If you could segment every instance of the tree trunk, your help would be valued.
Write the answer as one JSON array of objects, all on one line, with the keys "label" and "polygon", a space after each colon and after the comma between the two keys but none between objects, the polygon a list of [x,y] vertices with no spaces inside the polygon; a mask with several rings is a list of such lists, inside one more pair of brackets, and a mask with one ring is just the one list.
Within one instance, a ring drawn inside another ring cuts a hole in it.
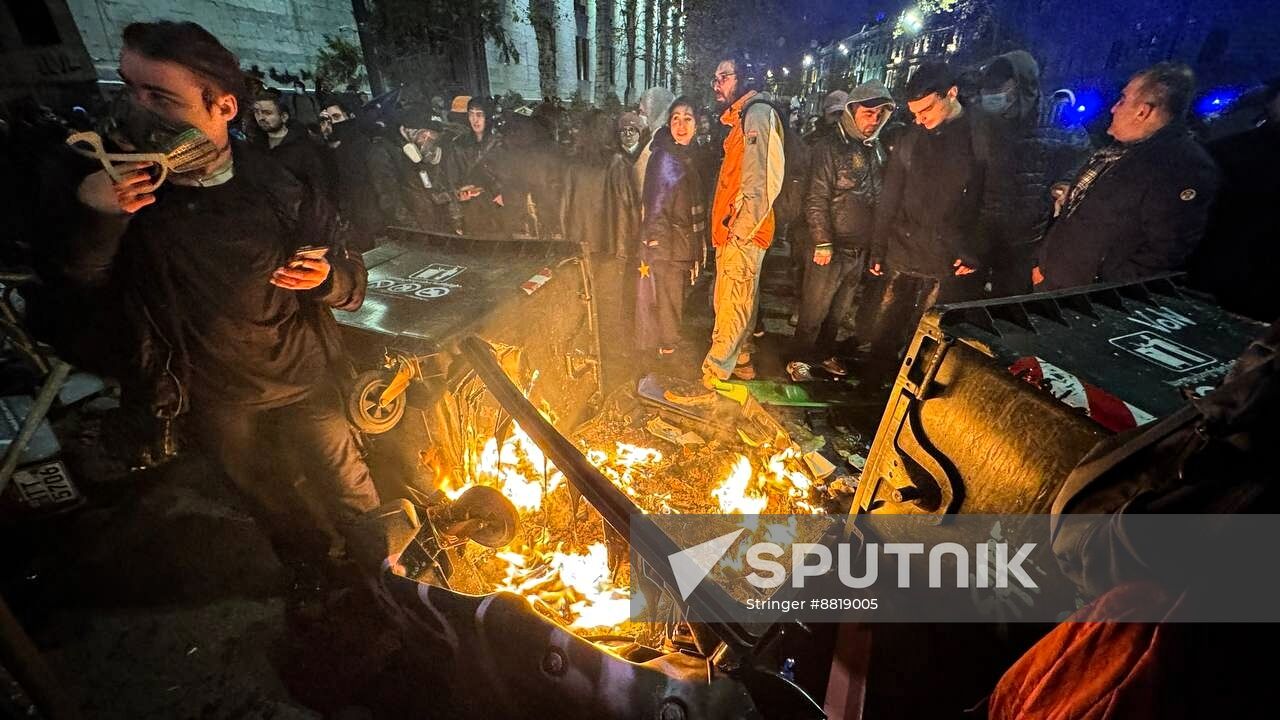
[{"label": "tree trunk", "polygon": [[484,33],[480,26],[479,0],[470,0],[472,11],[470,17],[465,25],[465,32],[461,40],[464,47],[467,64],[468,83],[474,96],[489,96],[489,82]]},{"label": "tree trunk", "polygon": [[555,21],[555,0],[530,0],[530,21],[534,31],[538,49],[539,88],[544,100],[559,96],[557,64],[557,51]]},{"label": "tree trunk", "polygon": [[637,99],[639,92],[635,86],[636,70],[637,10],[637,0],[625,0],[626,16],[625,38],[626,56],[626,78],[624,104],[631,104]]},{"label": "tree trunk", "polygon": [[377,97],[386,91],[382,77],[380,60],[376,51],[377,44],[371,24],[372,18],[365,0],[352,0],[352,12],[361,46],[365,69],[372,96]]},{"label": "tree trunk", "polygon": [[645,77],[644,88],[647,89],[654,86],[654,20],[655,16],[654,9],[654,0],[644,0],[645,26],[645,49],[644,53],[645,67]]},{"label": "tree trunk", "polygon": [[606,94],[614,94],[616,80],[610,67],[611,59],[615,57],[615,40],[613,28],[614,16],[614,0],[598,0],[595,4],[595,96],[598,105]]}]

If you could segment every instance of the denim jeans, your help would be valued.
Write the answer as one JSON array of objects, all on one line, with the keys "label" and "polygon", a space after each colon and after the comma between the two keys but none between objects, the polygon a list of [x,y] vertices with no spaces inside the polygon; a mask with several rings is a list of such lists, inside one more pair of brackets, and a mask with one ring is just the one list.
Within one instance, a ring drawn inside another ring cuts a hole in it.
[{"label": "denim jeans", "polygon": [[827,266],[814,263],[811,254],[806,263],[799,309],[799,316],[794,336],[794,352],[797,358],[809,363],[818,362],[833,355],[842,320],[850,308],[866,270],[866,252],[858,249],[835,250]]}]

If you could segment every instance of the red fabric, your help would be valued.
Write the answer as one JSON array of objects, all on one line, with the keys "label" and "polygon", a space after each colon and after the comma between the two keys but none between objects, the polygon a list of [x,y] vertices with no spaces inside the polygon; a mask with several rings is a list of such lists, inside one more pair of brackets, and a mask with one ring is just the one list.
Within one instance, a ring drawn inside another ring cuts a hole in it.
[{"label": "red fabric", "polygon": [[1047,720],[1127,720],[1147,718],[1175,719],[1187,716],[1186,688],[1177,687],[1179,646],[1175,626],[1145,623],[1097,622],[1096,618],[1123,618],[1126,608],[1149,603],[1153,593],[1169,604],[1164,592],[1146,585],[1129,585],[1112,590],[1053,629],[1014,664],[1000,680],[989,702],[989,717],[993,720],[1033,718]]},{"label": "red fabric", "polygon": [[[1090,418],[1112,432],[1120,432],[1137,427],[1137,421],[1129,407],[1119,397],[1077,378],[1084,392],[1086,401],[1085,411]],[[1037,357],[1029,356],[1018,358],[1009,368],[1011,373],[1037,387],[1044,388],[1045,384],[1044,372]]]}]

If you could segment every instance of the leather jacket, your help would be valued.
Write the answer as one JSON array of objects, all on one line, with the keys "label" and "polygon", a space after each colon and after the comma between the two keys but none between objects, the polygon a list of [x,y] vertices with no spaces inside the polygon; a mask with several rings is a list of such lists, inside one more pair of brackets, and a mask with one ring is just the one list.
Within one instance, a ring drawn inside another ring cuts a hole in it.
[{"label": "leather jacket", "polygon": [[805,199],[805,214],[813,245],[818,248],[825,245],[840,249],[869,249],[874,226],[874,207],[881,191],[886,155],[878,139],[858,140],[850,137],[840,129],[821,140],[813,150],[810,180]]}]

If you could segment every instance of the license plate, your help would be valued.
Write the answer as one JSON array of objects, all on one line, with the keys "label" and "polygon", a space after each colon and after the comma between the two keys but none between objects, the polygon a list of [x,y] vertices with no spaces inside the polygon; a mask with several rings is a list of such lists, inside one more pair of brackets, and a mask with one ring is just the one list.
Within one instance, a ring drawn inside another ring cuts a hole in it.
[{"label": "license plate", "polygon": [[12,482],[24,504],[33,509],[45,510],[76,503],[81,499],[81,495],[75,487],[64,464],[58,460],[18,470],[13,477]]}]

